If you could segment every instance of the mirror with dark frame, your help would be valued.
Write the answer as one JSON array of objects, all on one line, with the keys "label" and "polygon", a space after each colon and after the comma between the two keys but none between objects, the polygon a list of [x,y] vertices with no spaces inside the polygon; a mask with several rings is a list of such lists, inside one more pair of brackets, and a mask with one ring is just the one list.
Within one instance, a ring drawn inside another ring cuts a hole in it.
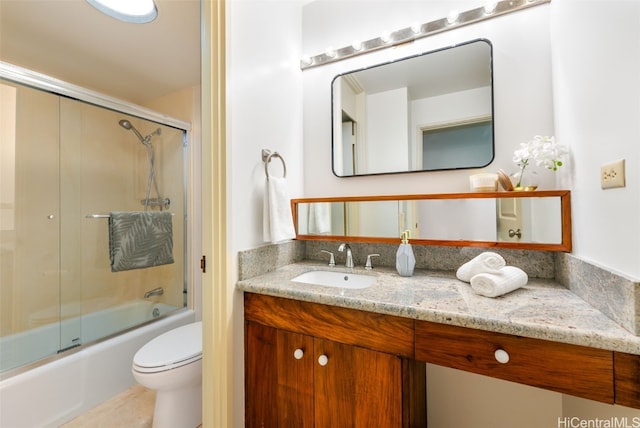
[{"label": "mirror with dark frame", "polygon": [[492,45],[488,40],[480,39],[339,75],[332,80],[332,169],[337,177],[473,168],[480,168],[489,164],[494,157],[492,62]]},{"label": "mirror with dark frame", "polygon": [[423,245],[499,247],[517,249],[533,249],[553,251],[571,251],[571,232],[570,191],[557,191],[462,193],[449,194],[405,195],[374,197],[345,197],[294,199],[292,203],[297,239],[365,242],[398,243],[402,232],[409,229],[412,243]]}]

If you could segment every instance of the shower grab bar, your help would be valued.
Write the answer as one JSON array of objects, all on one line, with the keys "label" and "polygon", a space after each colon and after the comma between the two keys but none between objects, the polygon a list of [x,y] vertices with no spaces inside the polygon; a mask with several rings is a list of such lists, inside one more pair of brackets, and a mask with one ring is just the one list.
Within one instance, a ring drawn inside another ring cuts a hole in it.
[{"label": "shower grab bar", "polygon": [[[110,218],[110,214],[89,214],[84,217],[86,218],[98,219],[101,218]],[[171,213],[172,216],[175,216],[175,213]]]}]

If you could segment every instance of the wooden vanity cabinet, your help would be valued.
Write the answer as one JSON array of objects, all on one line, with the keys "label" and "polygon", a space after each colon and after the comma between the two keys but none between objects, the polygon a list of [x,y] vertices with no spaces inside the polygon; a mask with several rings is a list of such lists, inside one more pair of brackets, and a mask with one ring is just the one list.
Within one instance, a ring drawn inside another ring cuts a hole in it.
[{"label": "wooden vanity cabinet", "polygon": [[[410,333],[409,341],[413,344],[413,321],[389,316],[253,294],[245,294],[245,426],[253,427],[426,427],[426,404],[425,365],[417,362],[402,353],[387,352],[388,348],[398,350],[409,337],[403,337],[402,332]],[[400,335],[383,337],[387,331],[386,322],[399,327]],[[372,348],[360,342],[380,343],[381,349]],[[341,320],[327,331],[328,324]],[[350,328],[355,328],[352,335],[345,334]],[[412,354],[413,348],[403,350]]]},{"label": "wooden vanity cabinet", "polygon": [[[440,365],[611,404],[640,408],[640,355],[618,352],[405,318],[250,293],[245,293],[245,353],[246,427],[426,427],[426,388],[425,363]],[[325,366],[319,363],[321,356],[328,358]]]}]

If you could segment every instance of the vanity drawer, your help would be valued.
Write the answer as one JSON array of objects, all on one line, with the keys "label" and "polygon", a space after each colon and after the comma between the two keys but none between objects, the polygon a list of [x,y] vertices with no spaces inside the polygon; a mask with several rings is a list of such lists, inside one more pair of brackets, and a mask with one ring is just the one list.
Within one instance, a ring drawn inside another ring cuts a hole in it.
[{"label": "vanity drawer", "polygon": [[395,355],[413,358],[414,352],[414,320],[388,315],[295,300],[245,292],[245,319],[269,326],[297,333],[305,334],[345,344],[358,346]]},{"label": "vanity drawer", "polygon": [[423,321],[416,321],[416,359],[422,361],[564,393],[607,403],[614,403],[613,352],[586,347],[553,342]]}]

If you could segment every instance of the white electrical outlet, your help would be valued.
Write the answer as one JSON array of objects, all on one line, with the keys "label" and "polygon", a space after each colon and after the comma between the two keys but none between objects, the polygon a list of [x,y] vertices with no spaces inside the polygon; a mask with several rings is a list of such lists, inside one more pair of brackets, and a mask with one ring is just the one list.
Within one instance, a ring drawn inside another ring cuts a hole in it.
[{"label": "white electrical outlet", "polygon": [[614,188],[619,187],[625,187],[625,160],[621,159],[601,166],[601,171],[600,175],[601,179],[601,185],[602,189]]}]

